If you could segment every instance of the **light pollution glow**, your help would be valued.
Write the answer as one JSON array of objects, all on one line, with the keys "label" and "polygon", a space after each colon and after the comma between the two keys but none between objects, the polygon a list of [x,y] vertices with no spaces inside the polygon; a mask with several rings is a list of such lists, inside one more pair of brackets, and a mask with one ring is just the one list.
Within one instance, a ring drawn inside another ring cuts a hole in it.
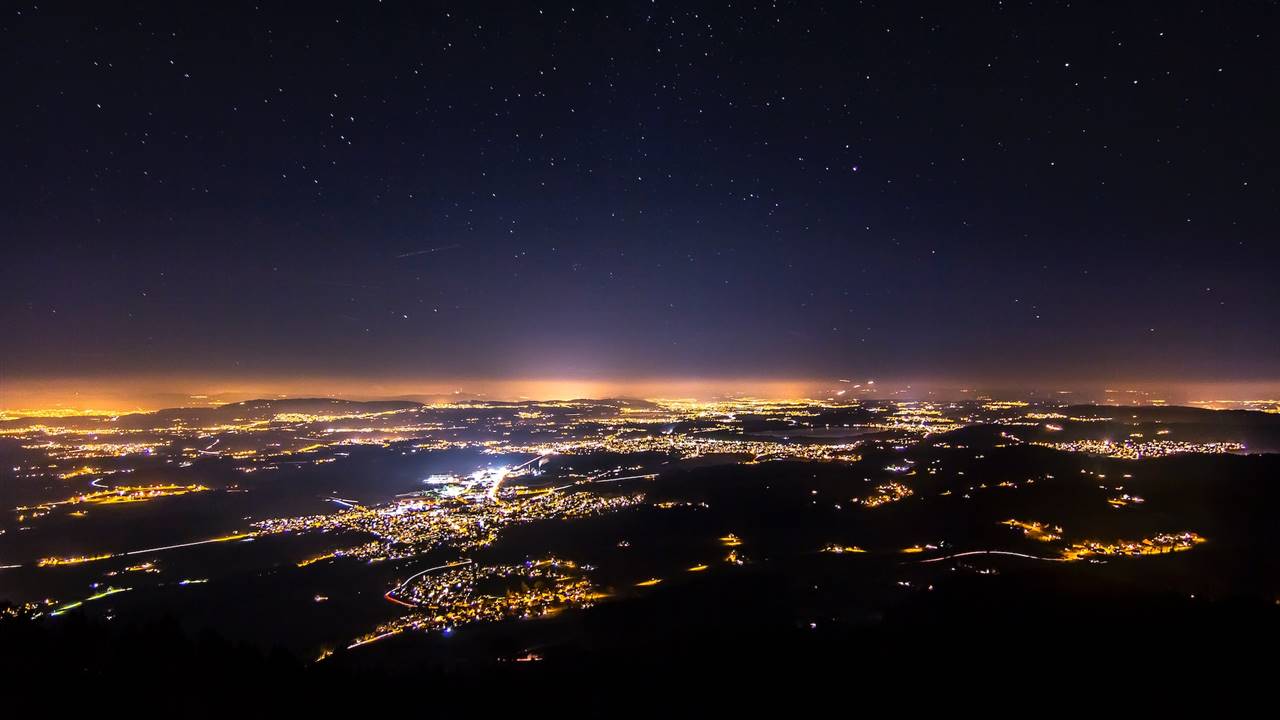
[{"label": "light pollution glow", "polygon": [[1280,409],[1280,381],[1214,382],[1064,382],[1058,385],[1001,383],[967,385],[954,381],[907,381],[864,378],[558,378],[454,378],[444,379],[305,376],[244,378],[170,375],[166,376],[81,377],[0,379],[0,418],[28,415],[119,414],[185,406],[211,406],[251,399],[331,397],[353,400],[397,400],[442,401],[451,398],[501,401],[624,398],[684,398],[701,400],[729,397],[754,397],[764,399],[809,398],[879,398],[945,400],[1030,397],[1064,403],[1097,403],[1127,405],[1186,404],[1216,409],[1244,407]]}]

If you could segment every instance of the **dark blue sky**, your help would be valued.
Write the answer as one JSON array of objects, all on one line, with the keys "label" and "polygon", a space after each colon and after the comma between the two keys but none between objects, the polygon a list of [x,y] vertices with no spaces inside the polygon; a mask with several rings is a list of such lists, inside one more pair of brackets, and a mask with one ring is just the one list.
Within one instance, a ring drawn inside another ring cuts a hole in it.
[{"label": "dark blue sky", "polygon": [[19,376],[178,372],[224,375],[299,374],[461,376],[823,376],[1250,379],[1280,377],[1280,286],[1277,10],[1275,3],[874,3],[570,4],[276,3],[224,3],[199,8],[183,3],[48,3],[11,5],[0,18],[0,64],[6,76],[0,157],[4,373]]}]

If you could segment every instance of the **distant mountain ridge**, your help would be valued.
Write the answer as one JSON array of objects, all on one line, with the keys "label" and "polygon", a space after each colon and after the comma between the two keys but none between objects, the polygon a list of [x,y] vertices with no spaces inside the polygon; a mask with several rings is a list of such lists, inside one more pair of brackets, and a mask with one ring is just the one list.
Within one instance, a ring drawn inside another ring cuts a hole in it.
[{"label": "distant mountain ridge", "polygon": [[[177,407],[115,415],[104,414],[98,415],[51,417],[20,417],[0,422],[0,428],[25,427],[34,424],[44,424],[77,429],[91,429],[109,422],[114,429],[143,429],[172,424],[207,425],[258,420],[269,420],[280,414],[326,415],[379,413],[411,410],[429,407],[426,403],[408,400],[383,400],[361,401],[332,398],[303,398],[253,399],[209,407]],[[657,404],[645,400],[609,399],[598,400],[581,399],[555,402],[559,404],[587,403],[601,406],[658,408]],[[454,402],[496,407],[526,407],[544,403],[537,400],[510,401],[459,399]]]}]

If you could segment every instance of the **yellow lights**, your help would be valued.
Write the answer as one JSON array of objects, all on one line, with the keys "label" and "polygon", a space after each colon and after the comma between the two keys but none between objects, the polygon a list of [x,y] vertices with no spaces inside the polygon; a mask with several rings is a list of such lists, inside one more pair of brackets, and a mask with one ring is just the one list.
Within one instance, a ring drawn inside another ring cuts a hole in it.
[{"label": "yellow lights", "polygon": [[514,495],[500,503],[490,502],[486,483],[493,481],[489,478],[478,482],[474,494],[414,496],[383,505],[367,507],[353,506],[336,513],[259,521],[253,524],[260,534],[275,535],[314,532],[347,532],[364,534],[371,539],[356,546],[338,549],[300,562],[301,567],[333,557],[348,557],[366,560],[397,559],[415,556],[442,544],[449,544],[463,551],[491,545],[504,527],[540,520],[563,520],[609,513],[639,505],[645,500],[641,493],[616,496],[602,496],[589,492],[558,489],[537,495]]},{"label": "yellow lights", "polygon": [[1088,540],[1074,543],[1062,550],[1063,559],[1078,560],[1102,556],[1128,556],[1132,557],[1167,554],[1189,550],[1200,544],[1205,543],[1206,539],[1193,532],[1163,533],[1139,540],[1121,540],[1106,542]]},{"label": "yellow lights", "polygon": [[[55,568],[115,559],[77,571],[37,571],[54,577],[65,573],[168,587],[202,584],[208,570],[166,558],[162,574],[152,553],[226,541],[310,535],[292,544],[299,581],[326,582],[326,565],[372,578],[396,578],[394,587],[339,596],[337,587],[312,588],[300,598],[336,611],[367,598],[386,603],[383,623],[343,644],[354,648],[413,631],[451,633],[472,623],[530,620],[589,606],[607,597],[590,567],[552,556],[487,567],[463,556],[510,559],[536,551],[506,533],[531,523],[556,524],[635,510],[637,523],[658,513],[701,547],[694,566],[627,566],[644,556],[641,539],[615,526],[603,534],[611,584],[621,596],[654,598],[741,572],[725,565],[798,562],[853,570],[866,564],[921,566],[975,555],[1015,556],[1059,563],[1182,552],[1205,541],[1195,533],[1164,534],[1138,540],[1072,542],[1057,525],[1025,519],[1008,519],[1016,500],[1042,501],[1017,490],[1054,477],[1004,460],[1049,455],[1025,450],[1030,438],[1068,440],[1042,446],[1132,460],[1182,452],[1234,452],[1239,443],[1174,443],[1156,423],[1067,416],[1050,403],[875,401],[757,399],[499,403],[471,401],[348,413],[343,403],[258,406],[187,415],[158,415],[161,427],[147,428],[143,418],[55,423],[4,430],[7,441],[28,449],[12,471],[46,502],[17,509],[20,527],[47,515],[93,516],[67,525],[79,533],[129,512],[105,508],[212,491],[196,479],[254,472],[288,474],[336,461],[333,475],[353,477],[365,472],[376,445],[418,471],[388,499],[351,499],[331,493],[366,492],[326,481],[317,486],[324,503],[308,515],[273,517],[251,507],[264,481],[218,486],[218,497],[236,501],[228,535],[143,550],[117,551],[114,542],[32,552],[20,567]],[[734,493],[758,491],[783,510],[802,503],[815,524],[800,553],[763,546],[734,506]],[[1086,465],[1094,511],[1113,521],[1144,519],[1103,507],[1130,507],[1143,501],[1117,479],[1127,468],[1079,459]],[[944,540],[926,525],[883,545],[847,523],[894,520],[932,523],[947,511],[980,505],[981,527],[943,523],[958,535]],[[744,482],[715,490],[682,480],[708,466]],[[1097,437],[1106,429],[1116,441],[1071,441],[1084,424],[1109,420],[1124,429],[1084,426]],[[203,501],[195,497],[141,508],[151,515]],[[978,425],[1001,433],[959,433],[922,442],[922,437]],[[290,541],[272,539],[264,550],[273,559]],[[728,514],[712,513],[702,496],[728,505]],[[994,535],[995,549],[976,549],[969,543]],[[822,490],[832,478],[848,482],[838,494]],[[934,538],[933,544],[900,545],[910,536]],[[436,463],[435,451],[449,451],[449,467]],[[845,556],[841,560],[814,558],[815,552]],[[735,527],[753,535],[751,542],[728,530]],[[318,408],[320,413],[276,411]],[[868,553],[854,538],[877,548]]]},{"label": "yellow lights", "polygon": [[653,503],[653,507],[660,509],[689,508],[706,508],[710,507],[708,503],[702,502],[672,501],[661,501]]},{"label": "yellow lights", "polygon": [[85,603],[91,602],[117,594],[130,591],[133,588],[124,588],[109,587],[81,600],[72,602],[59,607],[50,612],[50,616],[58,616],[81,606]]},{"label": "yellow lights", "polygon": [[[241,540],[250,540],[261,534],[256,532],[243,532],[202,540],[116,553],[102,553],[90,555],[63,557],[46,557],[37,562],[37,567],[55,567],[69,565],[74,565],[103,560],[115,557],[124,557],[155,553],[216,543],[220,543]],[[125,570],[133,571],[150,567],[150,562],[142,565],[131,567]]]},{"label": "yellow lights", "polygon": [[53,408],[20,408],[0,410],[0,421],[31,418],[45,418],[50,419],[92,417],[112,418],[141,411],[136,409],[130,410],[120,410],[85,408],[51,407]]},{"label": "yellow lights", "polygon": [[912,495],[913,491],[909,487],[897,482],[888,482],[875,487],[872,495],[860,501],[865,507],[873,508],[900,501]]},{"label": "yellow lights", "polygon": [[[162,550],[173,548],[184,547],[213,543],[227,542],[241,540],[250,540],[257,537],[260,534],[256,532],[244,532],[242,533],[233,533],[229,535],[223,536],[201,541],[170,546],[157,549]],[[150,551],[145,550],[131,552],[125,554],[137,554]]]},{"label": "yellow lights", "polygon": [[[514,565],[480,566],[467,560],[421,571],[387,593],[388,600],[412,609],[407,615],[383,624],[351,642],[349,649],[374,642],[408,630],[435,631],[450,634],[457,628],[471,623],[549,617],[566,609],[588,607],[607,597],[590,582],[587,574],[592,568],[555,557]],[[655,579],[642,584],[655,585],[661,580]]]},{"label": "yellow lights", "polygon": [[1039,542],[1052,542],[1062,539],[1063,528],[1049,525],[1045,523],[1031,521],[1031,522],[1010,519],[1000,523],[1013,528],[1021,529],[1026,537]]},{"label": "yellow lights", "polygon": [[298,568],[305,567],[319,562],[337,557],[337,552],[329,552],[300,561],[296,564]]},{"label": "yellow lights", "polygon": [[[792,443],[760,439],[721,438],[687,434],[673,434],[615,433],[587,440],[567,441],[554,445],[555,452],[570,455],[602,452],[633,454],[653,452],[672,453],[688,459],[714,455],[739,455],[758,462],[784,460],[801,460],[831,462],[856,462],[861,459],[856,443],[827,444],[805,443]],[[500,452],[533,452],[537,447],[508,447]]]},{"label": "yellow lights", "polygon": [[401,627],[378,633],[369,633],[358,638],[346,647],[350,650],[361,646],[370,644],[386,638],[391,637],[405,631],[409,627]]},{"label": "yellow lights", "polygon": [[88,602],[96,600],[116,594],[128,591],[131,588],[121,588],[109,587],[106,589],[98,592],[84,599],[84,601]]},{"label": "yellow lights", "polygon": [[1197,443],[1165,440],[1155,440],[1127,439],[1120,442],[1113,442],[1109,440],[1082,440],[1052,443],[1046,442],[1036,442],[1032,444],[1067,452],[1083,453],[1127,460],[1136,460],[1188,453],[1215,454],[1240,452],[1246,449],[1242,443],[1226,442]]},{"label": "yellow lights", "polygon": [[41,600],[18,603],[6,603],[0,610],[0,620],[21,618],[26,619],[34,619],[43,615],[45,611],[56,605],[54,600],[47,598]]},{"label": "yellow lights", "polygon": [[123,486],[76,495],[65,500],[45,503],[34,506],[22,506],[15,509],[19,511],[47,511],[57,506],[82,504],[103,505],[144,502],[163,497],[178,496],[190,493],[207,492],[209,488],[202,485],[157,484],[142,486]]},{"label": "yellow lights", "polygon": [[362,413],[360,412],[346,413],[321,414],[294,412],[283,412],[274,414],[270,422],[285,424],[299,424],[330,423],[345,420],[352,420],[357,419],[362,420],[395,415],[404,411],[398,410]]},{"label": "yellow lights", "polygon": [[724,559],[725,562],[736,565],[742,565],[746,562],[745,558],[740,555],[737,548],[743,544],[742,539],[735,534],[730,533],[717,539],[722,546],[730,548],[729,552]]},{"label": "yellow lights", "polygon": [[37,563],[38,567],[55,567],[60,566],[75,565],[107,559],[114,556],[107,552],[106,554],[88,555],[64,557],[48,557],[40,559]]},{"label": "yellow lights", "polygon": [[1107,502],[1112,506],[1117,508],[1141,504],[1145,502],[1145,498],[1138,496],[1126,493],[1108,498]]},{"label": "yellow lights", "polygon": [[93,504],[106,504],[143,502],[163,497],[178,496],[190,493],[206,492],[210,489],[203,485],[197,485],[158,484],[146,486],[121,486],[76,497],[70,500],[71,503],[82,502]]},{"label": "yellow lights", "polygon": [[1029,403],[1024,401],[995,401],[982,404],[982,409],[993,411],[1016,409],[1027,407]]}]

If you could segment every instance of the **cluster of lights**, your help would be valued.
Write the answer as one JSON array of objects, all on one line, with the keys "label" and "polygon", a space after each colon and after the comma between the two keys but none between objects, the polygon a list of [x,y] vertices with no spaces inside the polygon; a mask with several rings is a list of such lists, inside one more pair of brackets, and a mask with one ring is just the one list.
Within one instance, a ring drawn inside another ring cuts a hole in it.
[{"label": "cluster of lights", "polygon": [[1077,440],[1065,442],[1037,442],[1033,444],[1061,451],[1090,454],[1128,460],[1136,460],[1191,453],[1210,454],[1217,454],[1239,452],[1246,448],[1243,444],[1235,442],[1222,442],[1200,443],[1162,440],[1113,442],[1109,440]]},{"label": "cluster of lights", "polygon": [[587,491],[565,492],[553,489],[538,494],[521,496],[512,491],[506,501],[496,502],[487,496],[463,495],[454,496],[428,495],[402,499],[388,504],[369,507],[355,506],[337,513],[266,520],[255,523],[254,527],[262,534],[285,534],[315,532],[357,532],[374,538],[363,544],[331,551],[299,562],[302,567],[329,559],[347,557],[375,561],[413,557],[443,545],[468,550],[493,544],[503,527],[538,520],[578,518],[613,512],[640,504],[645,497],[641,494],[602,496]]},{"label": "cluster of lights", "polygon": [[1062,550],[1063,559],[1076,560],[1091,558],[1097,556],[1138,556],[1159,555],[1189,550],[1207,540],[1194,532],[1183,532],[1179,533],[1161,533],[1149,538],[1137,540],[1119,540],[1107,542],[1089,540],[1073,543]]},{"label": "cluster of lights", "polygon": [[410,630],[452,632],[455,628],[474,623],[546,617],[566,609],[588,607],[606,597],[590,580],[587,574],[592,568],[566,560],[552,557],[515,565],[481,566],[467,561],[449,564],[435,572],[422,572],[387,593],[388,600],[413,608],[412,612],[379,626],[371,632],[354,640],[349,647],[353,648]]},{"label": "cluster of lights", "polygon": [[857,546],[844,545],[837,543],[831,543],[821,548],[820,552],[834,554],[861,553],[865,553],[865,550]]},{"label": "cluster of lights", "polygon": [[[773,401],[738,399],[709,402],[662,400],[640,405],[581,402],[551,403],[446,403],[375,412],[275,413],[203,426],[167,419],[168,426],[140,430],[107,418],[90,429],[60,427],[44,418],[0,430],[55,462],[27,463],[29,476],[74,480],[96,476],[94,488],[67,498],[18,508],[19,520],[46,514],[57,506],[134,503],[210,490],[206,486],[173,484],[102,486],[105,474],[133,471],[133,460],[113,462],[107,458],[148,458],[185,467],[202,458],[222,458],[244,473],[341,460],[351,445],[393,446],[403,453],[464,448],[492,455],[533,454],[535,459],[515,468],[491,467],[468,474],[427,477],[427,490],[370,508],[342,500],[345,509],[326,514],[263,520],[244,533],[157,549],[295,533],[360,534],[359,544],[331,549],[298,562],[300,568],[345,557],[370,562],[411,558],[444,546],[465,552],[490,545],[510,526],[539,520],[565,520],[611,513],[642,504],[646,496],[637,492],[607,495],[586,489],[596,483],[653,479],[640,462],[593,475],[558,470],[559,486],[528,487],[507,481],[539,471],[530,465],[556,454],[572,457],[602,453],[638,456],[657,453],[665,459],[725,456],[744,464],[778,460],[851,463],[859,461],[867,448],[906,450],[914,440],[977,423],[1043,427],[1059,433],[1067,422],[1105,422],[1111,417],[1069,417],[1059,412],[1023,412],[1028,403],[987,401],[962,405],[924,402],[861,403],[806,400]],[[352,643],[353,647],[411,629],[448,631],[469,623],[544,616],[566,608],[583,607],[605,597],[587,578],[588,569],[565,560],[549,558],[518,565],[479,566],[467,560],[417,575],[387,592],[388,599],[412,610]],[[1120,442],[1089,440],[1034,444],[1063,451],[1134,460],[1183,453],[1228,453],[1245,449],[1239,442],[1195,443],[1145,439],[1139,432]],[[1186,531],[1132,541],[1080,541],[1063,546],[1058,561],[1180,552],[1205,541]],[[868,497],[856,501],[871,509],[912,497],[912,488],[891,480],[875,486]],[[1043,523],[1010,519],[1002,523],[1041,543],[1061,543],[1063,528]],[[75,565],[149,551],[45,557],[38,567]],[[820,420],[831,411],[852,408],[871,414],[873,421],[833,428]],[[719,538],[726,563],[742,565],[741,538],[731,533]],[[905,480],[917,473],[914,461],[902,459],[884,468]],[[1117,486],[1107,502],[1118,508],[1144,502]],[[741,418],[763,419],[776,429],[754,435],[743,428]],[[964,498],[979,490],[1020,487],[1020,481],[969,484]],[[160,573],[151,560],[106,573]],[[653,508],[707,508],[707,503],[664,499]],[[830,543],[819,552],[837,554],[866,552],[858,546]],[[885,438],[834,443],[841,435],[888,432]],[[905,547],[901,553],[932,553],[939,544]],[[56,612],[127,589],[110,588]],[[654,576],[631,584],[639,588],[657,587],[664,579]],[[999,435],[1010,445],[1024,443],[1009,430]],[[934,442],[932,447],[961,450],[966,446]],[[688,573],[707,571],[709,564],[686,567]],[[204,578],[183,580],[177,585],[203,584]],[[821,433],[823,442],[806,436]]]},{"label": "cluster of lights", "polygon": [[875,486],[872,494],[861,501],[866,508],[873,508],[900,501],[914,494],[912,490],[904,484],[896,482],[889,482]]},{"label": "cluster of lights", "polygon": [[1061,527],[1034,521],[1022,521],[1014,519],[1008,519],[1001,524],[1022,530],[1023,534],[1030,539],[1041,542],[1053,542],[1061,539],[1064,531]]},{"label": "cluster of lights", "polygon": [[1127,493],[1125,493],[1108,498],[1107,502],[1112,506],[1118,508],[1132,505],[1141,504],[1145,502],[1144,498]]},{"label": "cluster of lights", "polygon": [[209,491],[208,487],[201,485],[154,484],[156,485],[128,486],[124,485],[96,491],[78,494],[64,500],[48,502],[30,506],[20,506],[15,508],[18,522],[46,515],[56,507],[67,505],[105,505],[146,502],[160,498]]}]

